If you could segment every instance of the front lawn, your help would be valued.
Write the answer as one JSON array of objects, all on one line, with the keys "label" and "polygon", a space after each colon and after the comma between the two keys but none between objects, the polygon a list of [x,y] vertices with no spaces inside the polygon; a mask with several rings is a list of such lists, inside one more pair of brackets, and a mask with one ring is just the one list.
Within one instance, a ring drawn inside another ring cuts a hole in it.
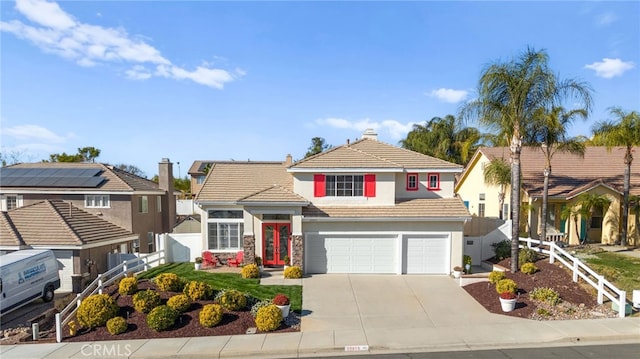
[{"label": "front lawn", "polygon": [[581,256],[581,260],[588,264],[590,268],[602,275],[620,289],[626,291],[627,298],[631,299],[633,289],[640,289],[640,258],[636,258],[621,254],[603,251],[604,252],[592,252],[585,256]]},{"label": "front lawn", "polygon": [[259,279],[243,279],[240,274],[232,273],[212,273],[204,271],[195,271],[193,263],[186,263],[172,263],[159,266],[137,275],[138,279],[151,279],[162,273],[174,273],[179,276],[189,280],[196,280],[205,282],[212,286],[216,290],[232,288],[249,294],[257,298],[264,299],[272,299],[278,293],[283,293],[289,297],[292,310],[300,313],[302,308],[302,286],[296,285],[260,285]]}]

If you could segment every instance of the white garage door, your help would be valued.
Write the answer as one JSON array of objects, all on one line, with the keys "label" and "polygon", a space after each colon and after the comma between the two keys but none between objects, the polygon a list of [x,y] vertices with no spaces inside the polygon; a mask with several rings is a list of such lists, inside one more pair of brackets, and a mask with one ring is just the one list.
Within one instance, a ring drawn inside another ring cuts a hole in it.
[{"label": "white garage door", "polygon": [[61,287],[56,292],[72,292],[73,288],[72,284],[73,266],[73,259],[71,250],[53,250],[58,263],[59,269],[59,274],[61,282]]},{"label": "white garage door", "polygon": [[448,235],[422,235],[424,236],[406,237],[406,269],[405,273],[410,274],[449,274],[450,250],[450,241]]},{"label": "white garage door", "polygon": [[383,236],[367,236],[307,235],[305,242],[306,262],[305,269],[307,273],[395,273],[396,243],[397,237]]}]

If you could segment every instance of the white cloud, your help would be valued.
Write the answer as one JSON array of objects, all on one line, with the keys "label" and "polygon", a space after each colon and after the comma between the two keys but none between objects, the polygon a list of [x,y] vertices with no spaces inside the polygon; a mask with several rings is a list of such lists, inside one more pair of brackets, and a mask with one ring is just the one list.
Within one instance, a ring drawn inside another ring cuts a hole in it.
[{"label": "white cloud", "polygon": [[620,76],[625,72],[635,67],[635,65],[632,61],[625,62],[618,58],[615,59],[605,58],[600,62],[594,62],[594,63],[585,65],[584,68],[593,70],[596,72],[596,76],[608,79],[618,76]]},{"label": "white cloud", "polygon": [[429,93],[427,95],[432,97],[436,97],[438,100],[450,103],[457,103],[463,101],[468,95],[468,91],[464,90],[457,90],[444,88],[440,88],[436,90],[433,90]]},{"label": "white cloud", "polygon": [[[159,50],[145,42],[140,36],[132,37],[122,28],[109,28],[79,22],[63,11],[57,3],[44,0],[17,0],[15,8],[35,25],[29,25],[17,20],[7,21],[0,21],[0,30],[14,34],[20,38],[28,40],[44,51],[74,61],[81,66],[88,67],[111,63],[128,63],[134,66],[125,72],[127,78],[142,80],[156,75],[179,80],[187,79],[199,84],[222,90],[224,84],[243,76],[246,72],[237,70],[233,73],[223,69],[216,68],[209,64],[202,65],[191,71],[172,64],[170,60],[163,57]],[[164,66],[162,71],[140,71],[145,65]]]},{"label": "white cloud", "polygon": [[373,129],[379,132],[386,133],[394,140],[399,140],[405,137],[408,132],[413,128],[414,123],[403,124],[395,120],[384,120],[381,122],[373,121],[368,118],[356,121],[339,118],[326,118],[322,119],[318,119],[314,122],[319,125],[342,129],[347,129],[357,131],[359,135],[367,129]]},{"label": "white cloud", "polygon": [[598,26],[606,26],[616,21],[617,17],[613,12],[609,11],[598,15],[596,17],[596,22]]},{"label": "white cloud", "polygon": [[13,127],[3,128],[3,135],[9,136],[19,140],[34,139],[47,142],[58,143],[63,143],[69,138],[75,136],[71,133],[64,136],[56,134],[48,129],[37,125],[18,125]]}]

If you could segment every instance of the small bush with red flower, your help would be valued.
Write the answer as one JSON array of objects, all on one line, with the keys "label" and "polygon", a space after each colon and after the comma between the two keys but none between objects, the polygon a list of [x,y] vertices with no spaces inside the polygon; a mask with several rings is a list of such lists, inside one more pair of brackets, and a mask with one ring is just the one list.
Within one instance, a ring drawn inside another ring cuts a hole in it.
[{"label": "small bush with red flower", "polygon": [[290,303],[289,299],[285,294],[279,293],[274,298],[272,302],[273,302],[273,304],[281,306],[289,305]]}]

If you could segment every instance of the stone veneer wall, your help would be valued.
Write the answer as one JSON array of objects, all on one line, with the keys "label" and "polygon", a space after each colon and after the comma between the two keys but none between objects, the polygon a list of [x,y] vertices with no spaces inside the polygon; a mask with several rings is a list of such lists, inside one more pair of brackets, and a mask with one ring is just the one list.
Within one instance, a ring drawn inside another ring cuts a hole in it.
[{"label": "stone veneer wall", "polygon": [[255,236],[253,235],[245,235],[243,238],[243,247],[244,251],[243,264],[251,264],[255,263]]},{"label": "stone veneer wall", "polygon": [[303,268],[303,237],[300,235],[293,235],[292,238],[291,251],[291,255],[292,259],[291,261],[291,265],[296,266]]}]

